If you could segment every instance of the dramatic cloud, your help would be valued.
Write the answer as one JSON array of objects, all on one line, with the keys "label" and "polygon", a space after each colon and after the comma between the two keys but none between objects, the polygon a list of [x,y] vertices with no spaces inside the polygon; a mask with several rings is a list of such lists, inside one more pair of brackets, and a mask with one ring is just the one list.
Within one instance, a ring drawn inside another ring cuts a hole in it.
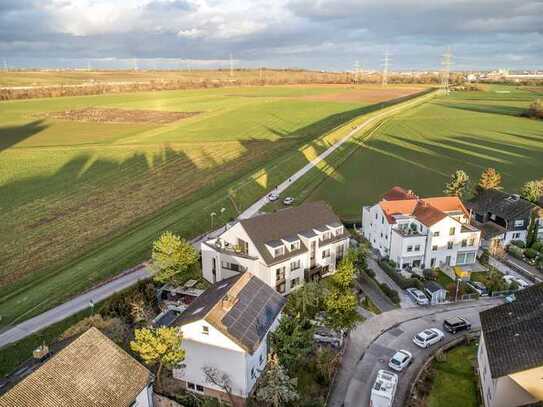
[{"label": "dramatic cloud", "polygon": [[393,69],[437,69],[441,55],[448,46],[452,48],[456,68],[465,69],[504,67],[517,68],[543,68],[543,0],[289,0],[116,0],[0,0],[0,58],[5,58],[13,66],[87,66],[87,60],[100,67],[120,67],[135,59],[152,66],[169,67],[179,64],[217,66],[224,65],[231,54],[240,66],[294,66],[327,69],[350,69],[358,59],[365,68],[380,68],[385,49],[390,51]]}]

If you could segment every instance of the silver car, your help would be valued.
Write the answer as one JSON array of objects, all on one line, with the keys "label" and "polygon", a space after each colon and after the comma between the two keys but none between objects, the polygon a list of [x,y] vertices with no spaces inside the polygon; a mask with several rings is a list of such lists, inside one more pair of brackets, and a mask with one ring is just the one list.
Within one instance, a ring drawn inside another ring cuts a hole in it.
[{"label": "silver car", "polygon": [[411,363],[413,359],[413,355],[408,351],[403,349],[396,352],[389,361],[388,366],[392,369],[397,371],[401,371]]},{"label": "silver car", "polygon": [[444,333],[440,330],[436,328],[430,328],[418,333],[418,334],[413,337],[413,342],[418,346],[422,348],[426,348],[440,341],[444,338]]}]

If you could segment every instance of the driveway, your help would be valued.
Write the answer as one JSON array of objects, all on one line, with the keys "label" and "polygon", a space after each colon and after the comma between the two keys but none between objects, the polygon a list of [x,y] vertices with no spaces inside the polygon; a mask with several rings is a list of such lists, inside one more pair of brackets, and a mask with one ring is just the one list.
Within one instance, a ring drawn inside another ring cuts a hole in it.
[{"label": "driveway", "polygon": [[368,277],[365,273],[361,273],[358,279],[358,285],[361,290],[367,295],[378,308],[383,312],[392,310],[397,308],[381,290],[373,280]]},{"label": "driveway", "polygon": [[[386,367],[388,360],[396,350],[401,348],[411,351],[415,356],[415,360],[407,370],[399,374],[400,380],[395,405],[402,406],[407,396],[410,383],[433,349],[423,350],[415,346],[412,342],[412,335],[428,327],[441,327],[443,320],[448,317],[460,314],[470,319],[474,327],[479,327],[479,320],[478,313],[483,310],[500,304],[502,301],[498,299],[489,299],[464,303],[430,307],[422,307],[392,310],[373,317],[360,324],[350,333],[347,347],[343,357],[341,367],[334,382],[328,405],[328,407],[368,407],[370,391],[378,370]],[[452,335],[446,334],[446,340],[454,339]]]}]

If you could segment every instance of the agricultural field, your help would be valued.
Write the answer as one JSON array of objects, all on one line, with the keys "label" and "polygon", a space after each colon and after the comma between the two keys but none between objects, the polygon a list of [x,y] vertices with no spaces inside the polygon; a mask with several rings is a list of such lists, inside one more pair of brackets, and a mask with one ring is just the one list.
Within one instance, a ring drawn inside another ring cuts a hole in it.
[{"label": "agricultural field", "polygon": [[489,86],[480,92],[455,92],[448,96],[440,96],[425,104],[390,118],[380,127],[328,177],[322,178],[322,182],[310,192],[308,200],[328,200],[345,220],[359,220],[362,205],[372,204],[393,185],[400,185],[415,191],[420,195],[441,194],[450,174],[457,169],[464,169],[476,183],[481,172],[488,167],[496,168],[502,175],[504,189],[515,193],[525,181],[543,177],[543,121],[519,117],[534,99],[543,97],[543,88],[519,88],[512,86]]},{"label": "agricultural field", "polygon": [[216,224],[225,222],[325,149],[344,133],[336,131],[354,118],[387,105],[387,100],[419,92],[422,87],[392,87],[379,93],[379,87],[315,86],[249,87],[139,93],[0,102],[0,264],[0,325],[14,323],[53,306],[70,296],[149,257],[151,243],[163,230],[171,230],[190,238],[210,229],[210,213],[225,208],[225,212],[215,219]]}]

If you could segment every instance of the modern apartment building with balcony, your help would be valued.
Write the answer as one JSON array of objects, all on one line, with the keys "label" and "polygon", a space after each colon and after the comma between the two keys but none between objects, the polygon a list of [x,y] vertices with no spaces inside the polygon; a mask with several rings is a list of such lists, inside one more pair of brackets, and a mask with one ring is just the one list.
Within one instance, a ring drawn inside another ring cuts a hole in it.
[{"label": "modern apartment building with balcony", "polygon": [[294,208],[283,209],[273,213],[260,215],[247,219],[240,220],[216,238],[205,241],[201,246],[203,277],[213,283],[237,275],[246,271],[256,276],[283,295],[295,289],[306,281],[316,280],[335,271],[337,263],[345,254],[349,245],[349,235],[337,216],[325,202],[310,202]]},{"label": "modern apartment building with balcony", "polygon": [[470,265],[476,262],[476,254],[480,244],[480,230],[470,225],[470,214],[458,197],[444,197],[420,198],[412,192],[399,187],[393,187],[379,202],[372,206],[364,206],[362,210],[362,234],[381,256],[390,258],[402,269],[419,269],[460,265]]}]

